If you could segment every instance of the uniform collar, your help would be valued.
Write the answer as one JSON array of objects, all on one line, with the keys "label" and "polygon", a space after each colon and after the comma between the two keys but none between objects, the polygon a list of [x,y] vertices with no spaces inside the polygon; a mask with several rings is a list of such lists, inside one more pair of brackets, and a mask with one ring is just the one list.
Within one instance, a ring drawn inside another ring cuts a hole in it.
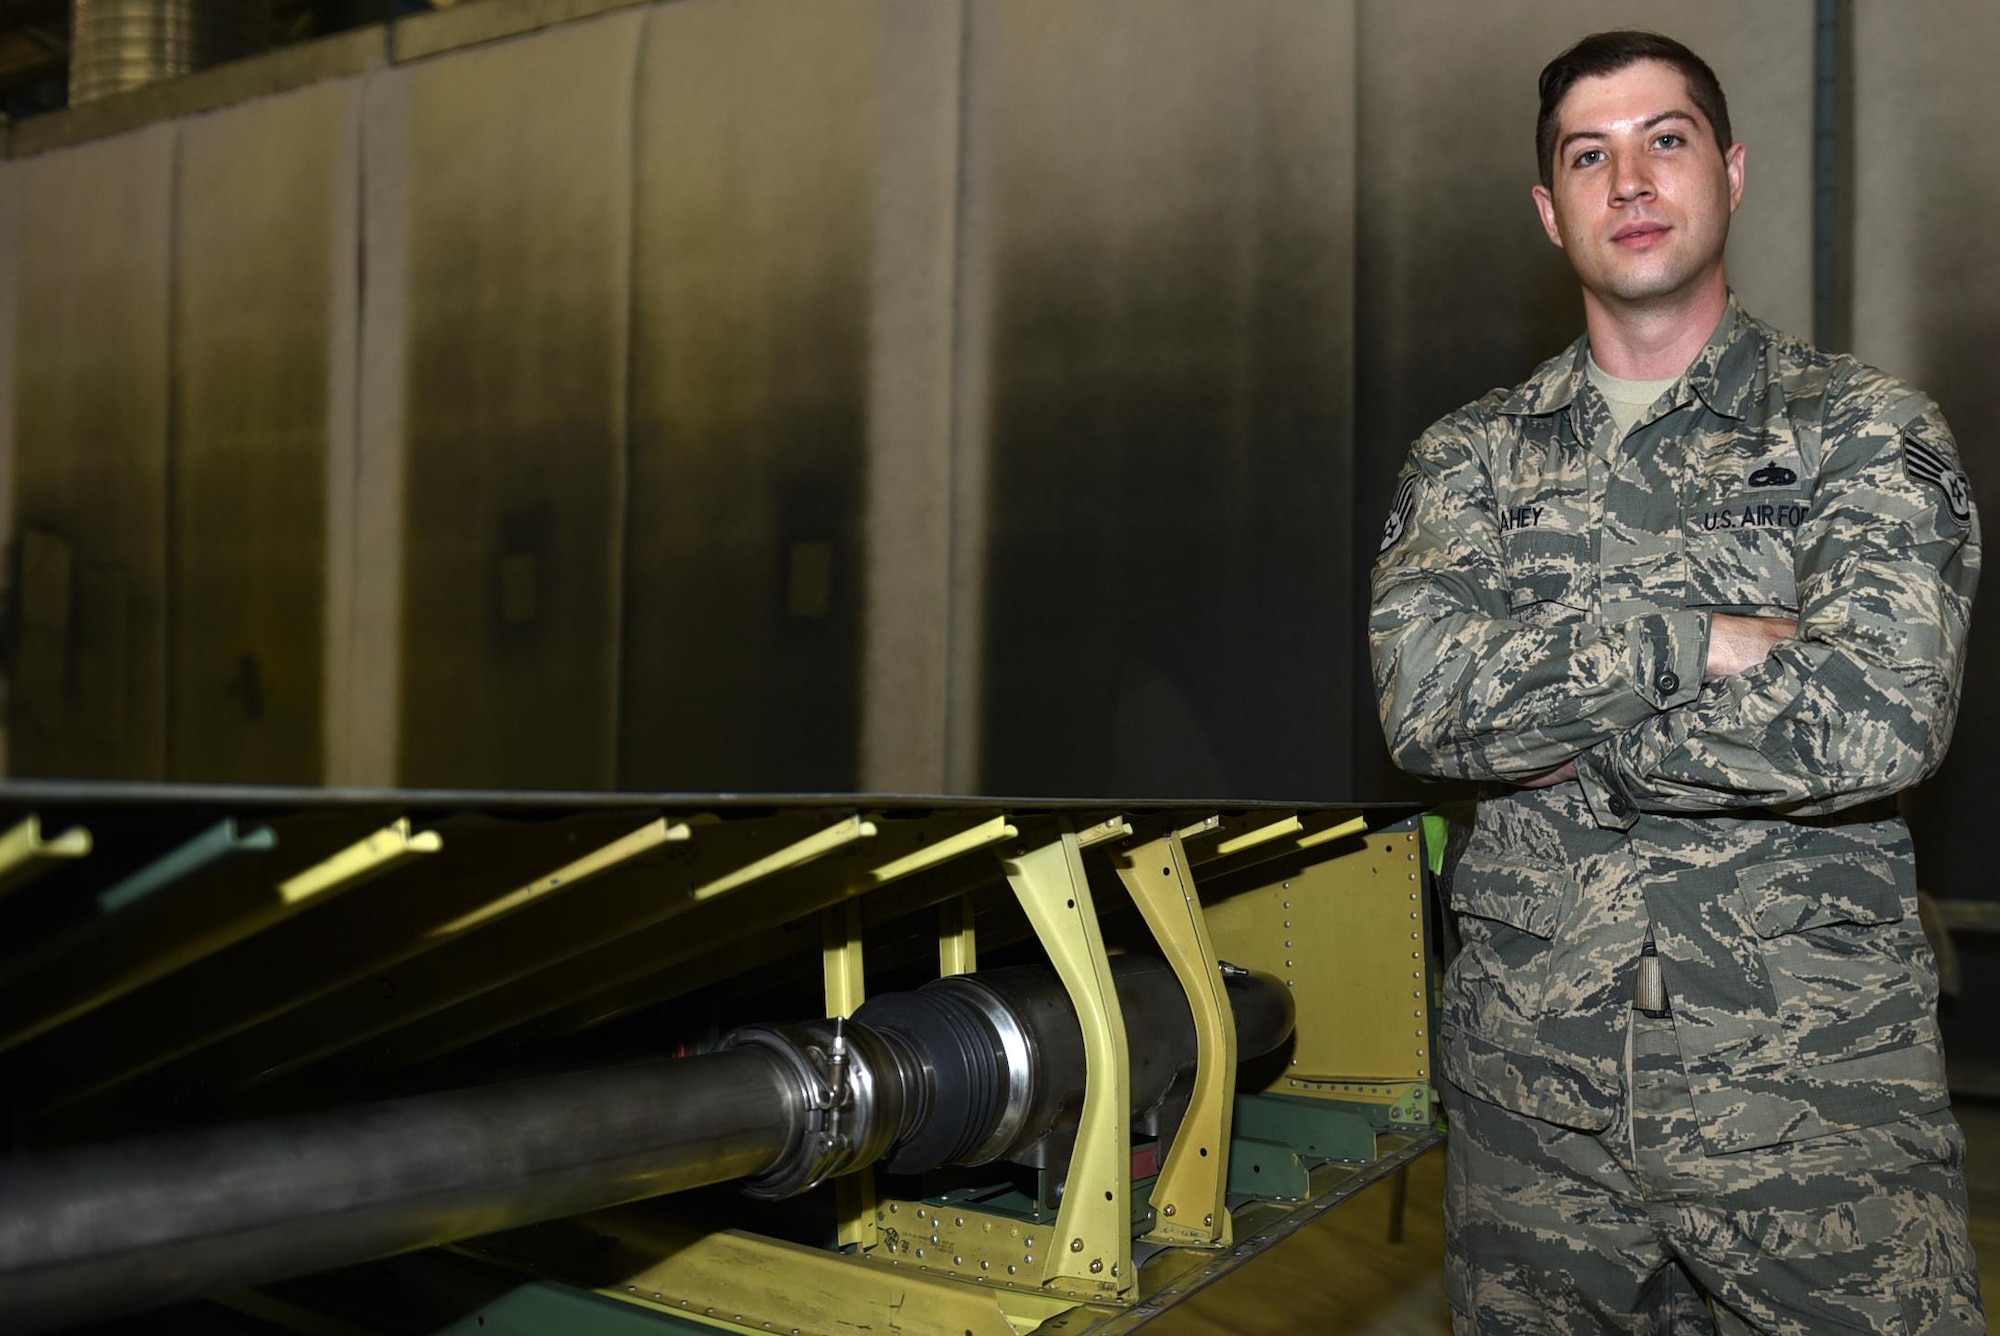
[{"label": "uniform collar", "polygon": [[[1699,397],[1710,410],[1732,419],[1741,419],[1759,392],[1764,375],[1763,341],[1757,322],[1742,312],[1732,291],[1726,310],[1709,340],[1671,393],[1676,402],[1684,401],[1689,393]],[[1587,379],[1588,334],[1543,364],[1499,406],[1502,413],[1521,416],[1537,416],[1557,413],[1573,403]]]}]

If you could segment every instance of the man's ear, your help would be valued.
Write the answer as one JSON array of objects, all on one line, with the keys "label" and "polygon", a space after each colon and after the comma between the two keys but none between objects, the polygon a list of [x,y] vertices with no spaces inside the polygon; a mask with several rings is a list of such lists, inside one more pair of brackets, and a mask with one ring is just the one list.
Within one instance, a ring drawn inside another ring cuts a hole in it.
[{"label": "man's ear", "polygon": [[1745,185],[1745,172],[1747,149],[1744,143],[1736,142],[1723,154],[1730,187],[1730,209],[1732,214],[1741,203]]},{"label": "man's ear", "polygon": [[1546,187],[1538,184],[1533,187],[1531,192],[1544,230],[1550,242],[1559,248],[1563,248],[1564,244],[1557,223],[1552,196]]}]

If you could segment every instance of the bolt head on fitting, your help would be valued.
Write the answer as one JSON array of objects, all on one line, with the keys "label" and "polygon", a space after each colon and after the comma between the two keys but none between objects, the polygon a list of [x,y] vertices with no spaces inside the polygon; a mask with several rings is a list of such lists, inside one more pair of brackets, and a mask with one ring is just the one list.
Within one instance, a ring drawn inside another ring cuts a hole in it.
[{"label": "bolt head on fitting", "polygon": [[1074,1253],[1080,1253],[1084,1247],[1084,1241],[1080,1238],[1074,1238],[1070,1246],[1070,1250]]},{"label": "bolt head on fitting", "polygon": [[1164,1216],[1173,1217],[1176,1213],[1176,1205],[1169,1203],[1163,1209]]}]

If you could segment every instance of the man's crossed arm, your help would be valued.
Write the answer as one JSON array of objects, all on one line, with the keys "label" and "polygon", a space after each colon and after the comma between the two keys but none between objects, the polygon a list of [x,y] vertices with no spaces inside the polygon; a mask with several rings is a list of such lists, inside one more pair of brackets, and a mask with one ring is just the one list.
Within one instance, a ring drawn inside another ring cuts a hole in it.
[{"label": "man's crossed arm", "polygon": [[1511,617],[1490,484],[1462,434],[1434,431],[1417,444],[1407,475],[1415,499],[1410,518],[1376,567],[1371,642],[1386,736],[1400,765],[1417,773],[1540,785],[1578,777],[1605,824],[1628,824],[1638,810],[1695,812],[1766,806],[1825,811],[1905,787],[1936,766],[1950,735],[1978,557],[1977,521],[1904,463],[1908,440],[1956,464],[1949,436],[1935,410],[1916,398],[1910,411],[1827,427],[1828,451],[1809,520],[1797,533],[1798,619],[1673,610],[1610,625],[1581,621],[1541,627]]}]

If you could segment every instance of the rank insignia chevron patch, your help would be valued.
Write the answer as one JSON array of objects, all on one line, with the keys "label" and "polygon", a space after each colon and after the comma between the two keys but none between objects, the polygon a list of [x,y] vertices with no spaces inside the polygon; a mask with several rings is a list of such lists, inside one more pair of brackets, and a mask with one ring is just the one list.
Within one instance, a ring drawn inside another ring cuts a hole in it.
[{"label": "rank insignia chevron patch", "polygon": [[1943,493],[1951,519],[1961,527],[1969,527],[1971,516],[1971,492],[1966,478],[1940,452],[1912,437],[1904,436],[1904,461],[1906,473],[1914,480],[1936,487]]},{"label": "rank insignia chevron patch", "polygon": [[1415,509],[1417,476],[1414,471],[1404,477],[1397,491],[1394,503],[1384,525],[1383,534],[1379,552],[1386,552],[1406,534]]}]

